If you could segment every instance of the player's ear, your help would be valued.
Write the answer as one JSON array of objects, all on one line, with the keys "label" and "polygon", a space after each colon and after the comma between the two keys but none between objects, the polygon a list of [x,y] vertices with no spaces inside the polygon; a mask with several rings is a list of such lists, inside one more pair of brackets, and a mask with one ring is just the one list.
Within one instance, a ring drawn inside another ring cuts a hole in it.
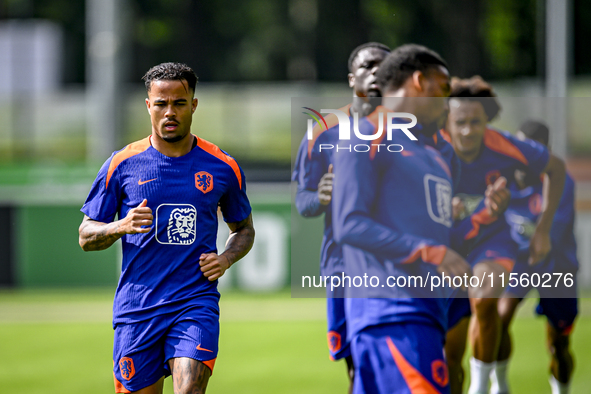
[{"label": "player's ear", "polygon": [[421,92],[425,89],[424,88],[425,77],[422,71],[416,70],[412,75],[412,84],[413,86],[417,91]]},{"label": "player's ear", "polygon": [[354,87],[355,81],[355,77],[353,73],[349,73],[348,75],[348,79],[349,87],[352,88]]},{"label": "player's ear", "polygon": [[151,109],[150,102],[148,98],[145,99],[145,100],[147,108],[149,114],[151,114]]},{"label": "player's ear", "polygon": [[192,103],[192,113],[194,113],[198,105],[198,100],[197,98],[193,98]]}]

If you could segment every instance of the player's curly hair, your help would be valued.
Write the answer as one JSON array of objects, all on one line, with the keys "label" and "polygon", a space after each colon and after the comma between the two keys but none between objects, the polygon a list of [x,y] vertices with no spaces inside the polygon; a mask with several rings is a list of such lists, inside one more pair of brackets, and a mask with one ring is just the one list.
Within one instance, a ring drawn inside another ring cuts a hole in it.
[{"label": "player's curly hair", "polygon": [[497,116],[501,109],[501,107],[496,94],[490,84],[484,81],[480,76],[476,75],[467,79],[462,79],[455,77],[452,78],[451,83],[451,92],[449,98],[457,98],[480,102],[482,105],[489,121],[493,120]]},{"label": "player's curly hair", "polygon": [[152,81],[159,80],[186,80],[189,88],[194,93],[198,78],[194,71],[184,63],[166,62],[150,68],[142,78],[144,80],[147,91],[150,92]]},{"label": "player's curly hair", "polygon": [[390,52],[391,50],[389,47],[384,44],[376,42],[369,42],[360,45],[355,48],[351,53],[348,60],[348,66],[349,72],[353,72],[353,63],[355,59],[361,50],[369,48],[374,48],[386,51],[386,52]]},{"label": "player's curly hair", "polygon": [[420,71],[424,73],[430,68],[438,66],[442,66],[448,69],[447,64],[439,54],[427,47],[415,44],[405,44],[393,50],[382,62],[376,76],[377,82],[383,93],[387,88],[396,89],[400,88],[409,77],[416,71]]}]

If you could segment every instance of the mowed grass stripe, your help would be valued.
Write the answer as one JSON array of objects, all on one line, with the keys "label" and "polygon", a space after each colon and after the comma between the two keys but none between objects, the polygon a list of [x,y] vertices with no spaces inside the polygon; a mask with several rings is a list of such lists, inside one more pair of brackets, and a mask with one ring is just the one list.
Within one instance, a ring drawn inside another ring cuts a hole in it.
[{"label": "mowed grass stripe", "polygon": [[[0,385],[2,391],[27,394],[53,394],[74,392],[97,393],[112,392],[112,332],[110,317],[112,290],[101,294],[88,294],[84,292],[46,293],[0,294]],[[222,316],[220,352],[208,393],[343,393],[347,389],[343,362],[329,362],[326,347],[325,301],[321,299],[290,299],[289,294],[257,295],[230,293],[223,296],[221,304]],[[520,310],[514,325],[515,349],[510,377],[515,392],[549,393],[547,366],[549,358],[544,345],[544,318],[534,319],[532,311],[536,300],[528,300]],[[576,361],[576,370],[573,381],[573,393],[586,392],[591,385],[591,328],[590,300],[584,298],[581,302],[582,315],[577,322],[573,337],[573,345]],[[166,379],[166,394],[172,393],[170,379]],[[27,319],[37,316],[34,325]],[[64,316],[69,318],[65,321],[60,321]],[[40,316],[48,321],[41,321]]]},{"label": "mowed grass stripe", "polygon": [[0,377],[1,392],[26,394],[88,393],[113,392],[112,368],[112,332],[110,324],[106,323],[42,323],[30,325],[26,323],[0,324]]},{"label": "mowed grass stripe", "polygon": [[[222,325],[219,354],[209,391],[213,393],[328,393],[345,391],[346,381],[344,364],[329,361],[326,348],[325,323],[307,321],[293,322],[230,322]],[[81,392],[88,394],[112,392],[112,329],[108,323],[13,323],[0,325],[0,337],[11,339],[0,344],[0,380],[1,391],[27,394],[51,394]],[[172,393],[171,381],[167,379],[165,393]]]},{"label": "mowed grass stripe", "polygon": [[[82,292],[78,294],[67,291],[63,293],[54,293],[50,291],[45,298],[39,292],[8,293],[0,293],[0,323],[82,322],[95,322],[112,321],[112,296],[107,293],[102,297],[96,294],[89,295]],[[288,293],[282,293],[267,295],[231,294],[223,295],[220,303],[221,317],[221,322],[242,321],[284,321],[325,320],[325,299],[291,299]]]},{"label": "mowed grass stripe", "polygon": [[[222,326],[219,357],[209,390],[213,393],[343,393],[346,386],[343,362],[334,363],[328,360],[325,341],[325,326],[323,321],[278,322],[228,322]],[[112,330],[108,323],[42,323],[36,324],[14,323],[0,325],[0,337],[4,339],[0,344],[0,384],[4,391],[27,394],[55,394],[67,392],[101,393],[112,392],[111,356]],[[514,325],[515,347],[510,374],[510,381],[515,393],[549,393],[547,366],[549,358],[544,347],[544,319],[518,319]],[[591,384],[591,356],[587,350],[591,348],[591,319],[585,317],[579,321],[573,337],[573,344],[577,365],[573,381],[573,393],[585,393]],[[165,393],[173,393],[168,378]]]}]

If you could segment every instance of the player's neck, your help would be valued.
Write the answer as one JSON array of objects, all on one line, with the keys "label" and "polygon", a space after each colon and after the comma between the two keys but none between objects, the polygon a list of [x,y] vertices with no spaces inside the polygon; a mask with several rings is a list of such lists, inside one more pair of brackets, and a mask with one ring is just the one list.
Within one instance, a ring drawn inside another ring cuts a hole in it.
[{"label": "player's neck", "polygon": [[354,94],[352,104],[350,110],[351,113],[356,112],[360,115],[360,117],[366,116],[373,112],[379,105],[382,99],[375,98],[359,97]]},{"label": "player's neck", "polygon": [[480,149],[468,152],[461,152],[460,150],[456,149],[455,148],[456,154],[463,162],[469,164],[475,161],[478,157],[480,153]]},{"label": "player's neck", "polygon": [[197,141],[197,137],[190,133],[186,135],[183,139],[175,142],[168,142],[164,140],[160,137],[157,134],[153,133],[150,139],[151,145],[158,151],[164,155],[170,157],[179,157],[183,156],[187,154],[192,150],[195,145]]}]

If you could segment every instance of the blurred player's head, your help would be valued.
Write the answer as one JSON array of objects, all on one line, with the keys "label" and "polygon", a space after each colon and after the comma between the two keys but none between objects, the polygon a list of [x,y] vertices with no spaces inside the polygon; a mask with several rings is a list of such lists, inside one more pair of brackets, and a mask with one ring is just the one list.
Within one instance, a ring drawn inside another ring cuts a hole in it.
[{"label": "blurred player's head", "polygon": [[521,125],[516,134],[516,137],[522,140],[528,138],[536,141],[541,143],[546,146],[550,145],[549,144],[549,130],[547,126],[543,123],[538,121],[532,120],[527,120]]},{"label": "blurred player's head", "polygon": [[461,158],[475,158],[479,153],[488,123],[497,116],[501,108],[493,88],[478,75],[468,79],[453,78],[451,84],[451,91],[449,101],[449,112],[446,127],[450,134],[454,148]]},{"label": "blurred player's head", "polygon": [[[516,137],[521,140],[531,139],[547,146],[549,145],[549,128],[544,123],[533,120],[526,120],[519,128],[516,134]],[[519,187],[524,188],[540,181],[539,176],[520,170],[515,170],[515,178]]]},{"label": "blurred player's head", "polygon": [[150,69],[143,78],[146,84],[148,97],[145,101],[151,118],[153,138],[159,138],[168,143],[175,143],[184,139],[189,135],[192,121],[192,115],[197,106],[198,100],[194,98],[194,94],[197,78],[193,70],[184,64],[176,63],[164,63]]},{"label": "blurred player's head", "polygon": [[376,82],[376,73],[381,63],[390,52],[390,48],[383,44],[375,42],[369,42],[356,47],[351,53],[348,62],[349,75],[348,73],[349,86],[353,89],[353,97],[367,97],[369,91],[378,91],[378,86]]},{"label": "blurred player's head", "polygon": [[413,100],[407,100],[407,108],[418,118],[421,123],[432,123],[441,117],[445,110],[445,100],[432,98],[446,98],[449,93],[449,75],[447,63],[434,51],[426,47],[415,44],[406,44],[395,49],[384,59],[377,73],[377,82],[384,97],[411,97]]}]

